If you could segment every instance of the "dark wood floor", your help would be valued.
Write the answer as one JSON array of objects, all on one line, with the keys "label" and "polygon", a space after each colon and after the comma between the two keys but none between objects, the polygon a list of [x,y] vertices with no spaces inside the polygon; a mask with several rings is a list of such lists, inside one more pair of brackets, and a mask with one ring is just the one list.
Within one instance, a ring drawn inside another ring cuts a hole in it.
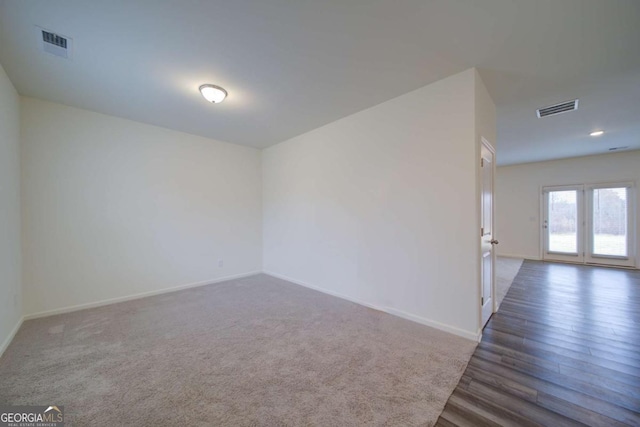
[{"label": "dark wood floor", "polygon": [[588,425],[595,426],[640,426],[640,271],[525,261],[497,313],[493,315],[484,331],[483,336],[460,382],[448,402],[436,426],[528,426],[533,425],[556,426]]}]

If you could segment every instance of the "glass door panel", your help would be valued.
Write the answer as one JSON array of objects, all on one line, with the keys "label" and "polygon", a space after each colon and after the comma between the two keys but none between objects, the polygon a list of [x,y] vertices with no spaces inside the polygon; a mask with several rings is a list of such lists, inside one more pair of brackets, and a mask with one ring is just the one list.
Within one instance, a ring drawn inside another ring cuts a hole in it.
[{"label": "glass door panel", "polygon": [[592,223],[593,243],[593,254],[597,255],[616,256],[627,257],[627,188],[603,188],[601,189],[593,189]]},{"label": "glass door panel", "polygon": [[619,266],[635,266],[635,243],[634,200],[633,183],[617,183],[545,187],[543,189],[543,258],[547,260]]},{"label": "glass door panel", "polygon": [[561,253],[577,254],[578,250],[578,218],[577,191],[573,190],[567,191],[553,191],[549,193],[549,218],[548,222],[549,238],[549,251]]},{"label": "glass door panel", "polygon": [[619,265],[633,265],[633,260],[630,253],[631,237],[630,229],[632,224],[630,222],[631,209],[630,196],[630,186],[613,186],[611,187],[587,187],[587,209],[588,225],[587,230],[589,243],[587,250],[587,262],[592,263]]},{"label": "glass door panel", "polygon": [[545,246],[544,259],[577,262],[583,262],[582,239],[581,231],[582,223],[582,197],[583,191],[582,186],[549,188],[544,189],[544,240]]}]

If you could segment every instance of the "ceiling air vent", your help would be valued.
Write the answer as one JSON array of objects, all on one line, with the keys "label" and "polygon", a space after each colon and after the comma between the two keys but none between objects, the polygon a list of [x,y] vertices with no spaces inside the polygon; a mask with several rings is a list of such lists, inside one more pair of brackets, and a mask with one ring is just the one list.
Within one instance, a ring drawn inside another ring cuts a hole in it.
[{"label": "ceiling air vent", "polygon": [[40,49],[45,52],[67,59],[71,57],[72,39],[67,37],[39,27],[36,27]]},{"label": "ceiling air vent", "polygon": [[540,118],[544,117],[551,116],[567,112],[577,110],[578,106],[578,99],[574,99],[576,100],[569,101],[554,105],[542,108],[537,110],[537,116]]}]

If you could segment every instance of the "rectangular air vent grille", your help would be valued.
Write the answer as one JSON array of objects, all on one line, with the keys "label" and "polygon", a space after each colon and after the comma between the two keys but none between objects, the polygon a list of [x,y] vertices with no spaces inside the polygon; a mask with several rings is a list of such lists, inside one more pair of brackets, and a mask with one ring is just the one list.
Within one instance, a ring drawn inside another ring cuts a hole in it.
[{"label": "rectangular air vent grille", "polygon": [[73,39],[50,30],[41,27],[35,26],[35,30],[37,31],[37,36],[38,46],[41,51],[66,59],[70,59],[72,55]]},{"label": "rectangular air vent grille", "polygon": [[577,110],[578,106],[578,99],[574,99],[576,100],[569,101],[554,105],[542,108],[537,110],[537,116],[540,118],[559,114],[571,111]]},{"label": "rectangular air vent grille", "polygon": [[67,49],[67,39],[63,37],[53,33],[42,30],[42,37],[44,42],[45,42],[64,49]]}]

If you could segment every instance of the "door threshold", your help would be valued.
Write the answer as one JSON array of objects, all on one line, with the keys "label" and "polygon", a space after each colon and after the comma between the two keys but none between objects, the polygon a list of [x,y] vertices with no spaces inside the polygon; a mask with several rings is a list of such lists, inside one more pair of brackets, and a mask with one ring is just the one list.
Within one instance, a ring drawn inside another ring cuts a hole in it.
[{"label": "door threshold", "polygon": [[618,269],[633,270],[638,270],[639,268],[632,266],[626,266],[607,264],[594,263],[582,262],[573,262],[569,261],[553,260],[543,259],[542,262],[551,263],[565,264],[574,265],[579,265],[592,266],[610,268]]}]

